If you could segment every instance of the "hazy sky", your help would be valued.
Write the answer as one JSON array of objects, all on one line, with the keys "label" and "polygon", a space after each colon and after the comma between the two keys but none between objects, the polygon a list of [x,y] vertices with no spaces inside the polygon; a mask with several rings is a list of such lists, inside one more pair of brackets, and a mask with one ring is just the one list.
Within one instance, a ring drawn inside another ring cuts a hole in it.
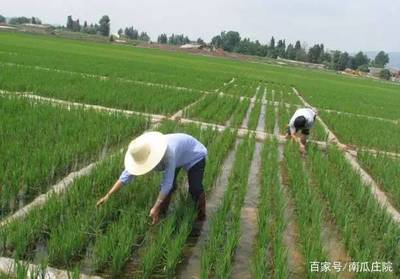
[{"label": "hazy sky", "polygon": [[65,25],[67,15],[72,15],[82,21],[97,22],[103,14],[108,14],[111,19],[111,26],[114,33],[119,27],[133,26],[141,31],[147,31],[154,41],[161,32],[172,33],[183,33],[194,39],[201,37],[207,41],[223,30],[234,30],[239,31],[241,35],[259,40],[264,43],[273,35],[278,39],[286,38],[287,42],[304,41],[309,45],[322,42],[327,48],[345,50],[352,52],[360,50],[373,50],[400,51],[400,0],[241,0],[204,0],[200,1],[184,0],[36,0],[1,0],[0,13],[7,17],[20,15],[29,16],[35,15],[48,23]]}]

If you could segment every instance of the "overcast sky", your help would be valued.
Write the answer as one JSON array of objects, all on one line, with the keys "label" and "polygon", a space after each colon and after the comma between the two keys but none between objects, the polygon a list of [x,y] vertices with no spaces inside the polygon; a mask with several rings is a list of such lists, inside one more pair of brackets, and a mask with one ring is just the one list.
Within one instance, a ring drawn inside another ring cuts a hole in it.
[{"label": "overcast sky", "polygon": [[108,14],[111,19],[112,32],[116,32],[120,27],[133,26],[140,31],[147,31],[154,41],[161,32],[172,33],[184,33],[192,39],[200,37],[208,41],[222,30],[235,30],[240,32],[241,36],[259,40],[264,44],[273,34],[276,39],[284,38],[289,42],[299,40],[310,45],[321,42],[325,44],[326,48],[345,50],[352,52],[360,50],[373,50],[400,51],[400,0],[238,0],[204,0],[200,1],[184,0],[36,0],[1,0],[0,13],[7,17],[16,16],[37,16],[47,23],[65,25],[67,15],[71,15],[81,21],[97,22],[103,14]]}]

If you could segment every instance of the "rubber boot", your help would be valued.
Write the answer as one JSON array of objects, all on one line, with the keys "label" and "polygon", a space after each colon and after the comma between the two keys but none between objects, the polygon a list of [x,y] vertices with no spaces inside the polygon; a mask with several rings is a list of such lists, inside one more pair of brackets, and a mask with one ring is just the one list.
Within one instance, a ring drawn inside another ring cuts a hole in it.
[{"label": "rubber boot", "polygon": [[205,194],[204,192],[200,194],[197,201],[197,217],[196,221],[204,222],[206,218],[206,199]]},{"label": "rubber boot", "polygon": [[206,219],[206,203],[205,194],[204,192],[198,197],[197,204],[197,217],[192,227],[192,230],[190,234],[191,237],[199,237],[201,234],[204,222]]}]

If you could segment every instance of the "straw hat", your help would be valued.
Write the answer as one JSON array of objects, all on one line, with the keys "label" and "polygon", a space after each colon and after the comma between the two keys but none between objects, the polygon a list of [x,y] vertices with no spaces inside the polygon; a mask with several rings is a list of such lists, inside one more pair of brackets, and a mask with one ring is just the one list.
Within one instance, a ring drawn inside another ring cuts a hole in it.
[{"label": "straw hat", "polygon": [[166,151],[167,147],[167,143],[165,137],[162,133],[158,132],[147,132],[133,140],[129,145],[126,153],[124,162],[126,170],[130,173],[134,175],[141,175],[145,174],[155,168],[162,159]]}]

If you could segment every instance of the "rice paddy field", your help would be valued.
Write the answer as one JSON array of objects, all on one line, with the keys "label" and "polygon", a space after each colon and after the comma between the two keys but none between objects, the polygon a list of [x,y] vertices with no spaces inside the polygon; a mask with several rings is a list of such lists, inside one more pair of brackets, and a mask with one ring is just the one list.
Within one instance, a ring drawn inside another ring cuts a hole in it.
[{"label": "rice paddy field", "polygon": [[[0,278],[400,278],[400,87],[394,84],[339,75],[333,72],[257,62],[196,55],[186,53],[7,32],[0,33]],[[165,133],[184,132],[198,138],[208,149],[204,183],[207,200],[207,217],[199,237],[191,234],[196,214],[187,193],[187,179],[182,173],[178,178],[178,188],[167,216],[157,225],[152,225],[148,213],[157,196],[161,174],[156,172],[140,177],[117,193],[102,207],[96,209],[96,201],[106,193],[123,169],[123,155],[130,140],[150,129]],[[296,143],[286,141],[284,135],[288,121],[296,109],[305,106],[305,101],[318,111],[318,120],[312,129],[306,154],[302,156]],[[338,142],[347,146],[344,150]]]}]

